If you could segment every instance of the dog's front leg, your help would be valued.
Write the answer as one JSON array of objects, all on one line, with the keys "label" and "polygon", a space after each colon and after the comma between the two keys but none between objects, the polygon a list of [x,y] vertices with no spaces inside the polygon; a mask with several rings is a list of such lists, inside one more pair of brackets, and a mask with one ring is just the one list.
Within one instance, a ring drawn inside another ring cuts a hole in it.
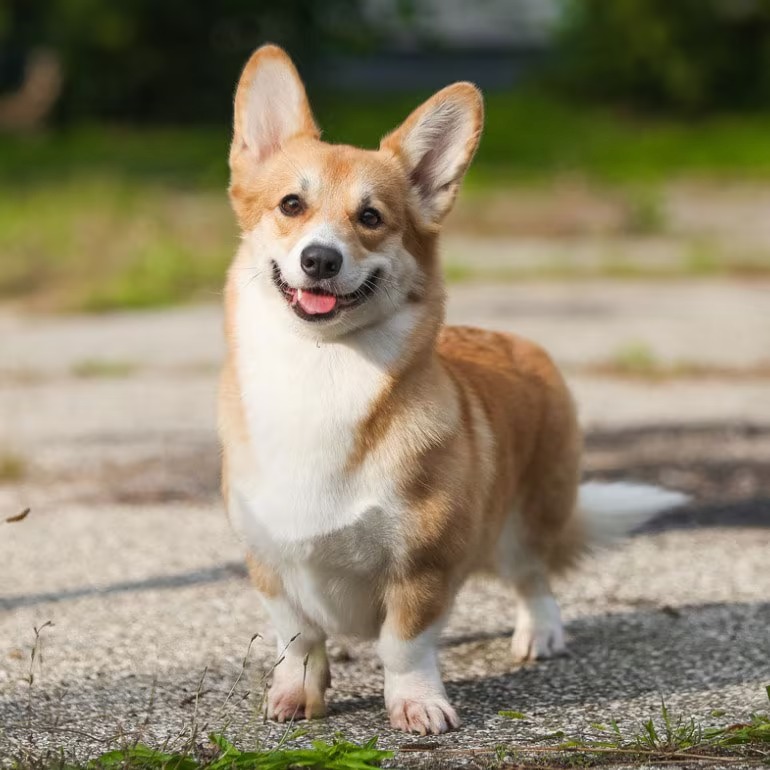
[{"label": "dog's front leg", "polygon": [[330,675],[325,646],[325,636],[321,630],[305,618],[281,595],[270,597],[262,595],[262,599],[275,627],[277,639],[277,661],[267,699],[267,717],[280,722],[305,718],[310,719],[325,716],[325,692],[330,684]]},{"label": "dog's front leg", "polygon": [[261,597],[275,627],[277,638],[277,661],[273,673],[272,682],[267,695],[267,717],[280,722],[305,718],[310,719],[324,716],[326,712],[325,701],[325,691],[330,685],[330,675],[325,646],[325,634],[295,609],[283,595],[267,596],[263,593]]},{"label": "dog's front leg", "polygon": [[390,587],[388,591],[385,621],[380,632],[378,650],[383,663],[385,701],[392,726],[407,732],[415,732],[422,735],[443,733],[459,726],[460,720],[448,700],[440,674],[437,645],[444,618],[448,612],[451,599],[445,588],[443,576],[431,575],[419,580],[407,580]]}]

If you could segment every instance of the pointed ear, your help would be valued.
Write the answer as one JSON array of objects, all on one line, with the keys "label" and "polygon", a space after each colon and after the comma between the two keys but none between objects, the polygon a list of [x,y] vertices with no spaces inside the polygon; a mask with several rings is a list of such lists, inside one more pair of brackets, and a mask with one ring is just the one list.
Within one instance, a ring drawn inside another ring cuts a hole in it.
[{"label": "pointed ear", "polygon": [[441,90],[413,112],[402,125],[383,139],[380,147],[391,151],[399,157],[420,200],[426,220],[432,224],[438,224],[451,209],[462,179],[477,148],[483,124],[483,103],[480,91],[473,84],[460,82]]},{"label": "pointed ear", "polygon": [[265,45],[256,50],[247,63],[240,78],[236,92],[234,107],[234,131],[230,154],[231,167],[237,158],[247,155],[250,161],[261,162],[282,146],[287,140],[297,135],[305,134],[315,137],[319,136],[301,79],[290,57],[279,46]]}]

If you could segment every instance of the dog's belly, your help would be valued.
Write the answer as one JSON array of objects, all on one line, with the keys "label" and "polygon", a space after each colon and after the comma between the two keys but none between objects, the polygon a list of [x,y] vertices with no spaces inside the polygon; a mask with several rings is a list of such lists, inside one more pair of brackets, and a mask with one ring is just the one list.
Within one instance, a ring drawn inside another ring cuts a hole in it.
[{"label": "dog's belly", "polygon": [[298,531],[293,529],[291,538],[284,537],[284,527],[273,527],[276,517],[261,518],[249,502],[241,501],[239,521],[234,522],[254,556],[268,565],[280,575],[285,596],[303,615],[328,633],[347,634],[365,637],[376,636],[382,619],[381,588],[380,577],[396,554],[394,546],[397,539],[393,518],[381,507],[374,505],[360,511],[353,521],[332,530],[306,537],[297,537]]}]

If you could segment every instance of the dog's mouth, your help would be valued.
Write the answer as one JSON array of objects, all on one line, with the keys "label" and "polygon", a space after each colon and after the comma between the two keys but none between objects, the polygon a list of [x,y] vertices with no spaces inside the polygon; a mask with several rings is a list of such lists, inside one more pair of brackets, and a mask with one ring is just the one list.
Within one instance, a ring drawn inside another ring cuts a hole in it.
[{"label": "dog's mouth", "polygon": [[304,320],[316,322],[333,318],[341,312],[361,305],[373,295],[377,289],[381,276],[381,272],[379,268],[373,271],[354,292],[346,294],[337,294],[317,287],[305,289],[291,287],[284,279],[276,262],[273,262],[273,281],[295,314]]}]

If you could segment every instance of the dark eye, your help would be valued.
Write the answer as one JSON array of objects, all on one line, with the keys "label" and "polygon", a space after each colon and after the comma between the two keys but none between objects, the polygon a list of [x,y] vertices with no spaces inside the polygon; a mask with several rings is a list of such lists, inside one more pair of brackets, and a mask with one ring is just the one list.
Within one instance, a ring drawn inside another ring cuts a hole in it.
[{"label": "dark eye", "polygon": [[359,222],[364,226],[370,229],[374,229],[378,227],[382,224],[382,216],[376,209],[369,207],[362,210],[359,215]]},{"label": "dark eye", "polygon": [[281,201],[279,205],[280,210],[285,216],[292,217],[299,215],[304,211],[305,207],[303,202],[298,195],[291,194],[284,197]]}]

